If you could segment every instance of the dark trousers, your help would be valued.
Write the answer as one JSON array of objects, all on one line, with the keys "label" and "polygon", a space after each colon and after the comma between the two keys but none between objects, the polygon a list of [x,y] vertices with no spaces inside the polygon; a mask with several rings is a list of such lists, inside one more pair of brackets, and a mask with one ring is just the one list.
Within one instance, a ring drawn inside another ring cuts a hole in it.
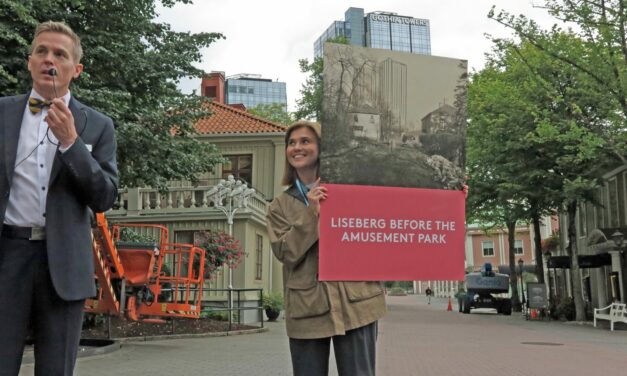
[{"label": "dark trousers", "polygon": [[328,376],[329,365],[330,341],[333,340],[333,346],[339,376],[375,376],[376,341],[377,335],[377,321],[370,324],[347,332],[343,335],[317,339],[289,339],[293,370],[294,376]]},{"label": "dark trousers", "polygon": [[26,337],[30,331],[34,340],[35,375],[40,376],[72,375],[75,363],[82,323],[84,301],[64,301],[57,294],[53,287],[48,268],[45,241],[33,241],[9,238],[2,236],[0,240],[0,376],[15,376],[19,374]]}]

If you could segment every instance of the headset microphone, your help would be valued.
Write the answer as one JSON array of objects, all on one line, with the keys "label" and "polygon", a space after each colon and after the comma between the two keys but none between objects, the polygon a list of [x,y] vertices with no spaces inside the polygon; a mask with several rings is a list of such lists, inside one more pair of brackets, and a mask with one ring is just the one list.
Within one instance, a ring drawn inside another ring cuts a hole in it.
[{"label": "headset microphone", "polygon": [[55,68],[51,68],[46,72],[51,76],[56,76],[57,74],[57,70]]}]

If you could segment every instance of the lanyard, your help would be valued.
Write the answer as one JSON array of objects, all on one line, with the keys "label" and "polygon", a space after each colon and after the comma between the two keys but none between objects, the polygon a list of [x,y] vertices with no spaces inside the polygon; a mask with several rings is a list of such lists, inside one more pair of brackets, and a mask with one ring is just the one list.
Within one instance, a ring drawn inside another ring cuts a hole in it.
[{"label": "lanyard", "polygon": [[306,194],[309,190],[307,187],[302,184],[299,179],[296,179],[296,186],[303,198],[306,206],[309,206],[309,203]]}]

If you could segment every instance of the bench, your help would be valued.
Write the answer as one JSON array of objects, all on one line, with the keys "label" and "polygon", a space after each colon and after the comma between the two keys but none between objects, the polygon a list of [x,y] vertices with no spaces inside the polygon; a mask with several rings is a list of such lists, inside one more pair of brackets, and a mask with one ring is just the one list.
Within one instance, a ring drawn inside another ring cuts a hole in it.
[{"label": "bench", "polygon": [[627,304],[623,303],[613,303],[608,306],[601,308],[594,308],[594,327],[598,326],[597,325],[597,319],[610,321],[610,325],[611,331],[614,331],[614,322],[622,322],[627,324]]}]

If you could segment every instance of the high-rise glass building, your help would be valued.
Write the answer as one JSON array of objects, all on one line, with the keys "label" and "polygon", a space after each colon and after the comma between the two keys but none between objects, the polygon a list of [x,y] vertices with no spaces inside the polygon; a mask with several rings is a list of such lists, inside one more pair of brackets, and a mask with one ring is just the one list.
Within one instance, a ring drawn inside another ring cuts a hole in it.
[{"label": "high-rise glass building", "polygon": [[314,43],[314,57],[322,57],[324,42],[329,39],[341,36],[346,37],[351,45],[355,45],[373,48],[385,49],[427,55],[431,55],[430,34],[429,20],[397,15],[396,13],[378,11],[364,14],[364,9],[351,7],[345,13],[345,20],[333,22]]},{"label": "high-rise glass building", "polygon": [[278,103],[283,105],[286,111],[287,106],[286,83],[263,78],[259,75],[251,74],[241,74],[233,76],[227,77],[225,83],[225,100],[226,104],[243,104],[249,109],[261,104],[271,104]]}]

